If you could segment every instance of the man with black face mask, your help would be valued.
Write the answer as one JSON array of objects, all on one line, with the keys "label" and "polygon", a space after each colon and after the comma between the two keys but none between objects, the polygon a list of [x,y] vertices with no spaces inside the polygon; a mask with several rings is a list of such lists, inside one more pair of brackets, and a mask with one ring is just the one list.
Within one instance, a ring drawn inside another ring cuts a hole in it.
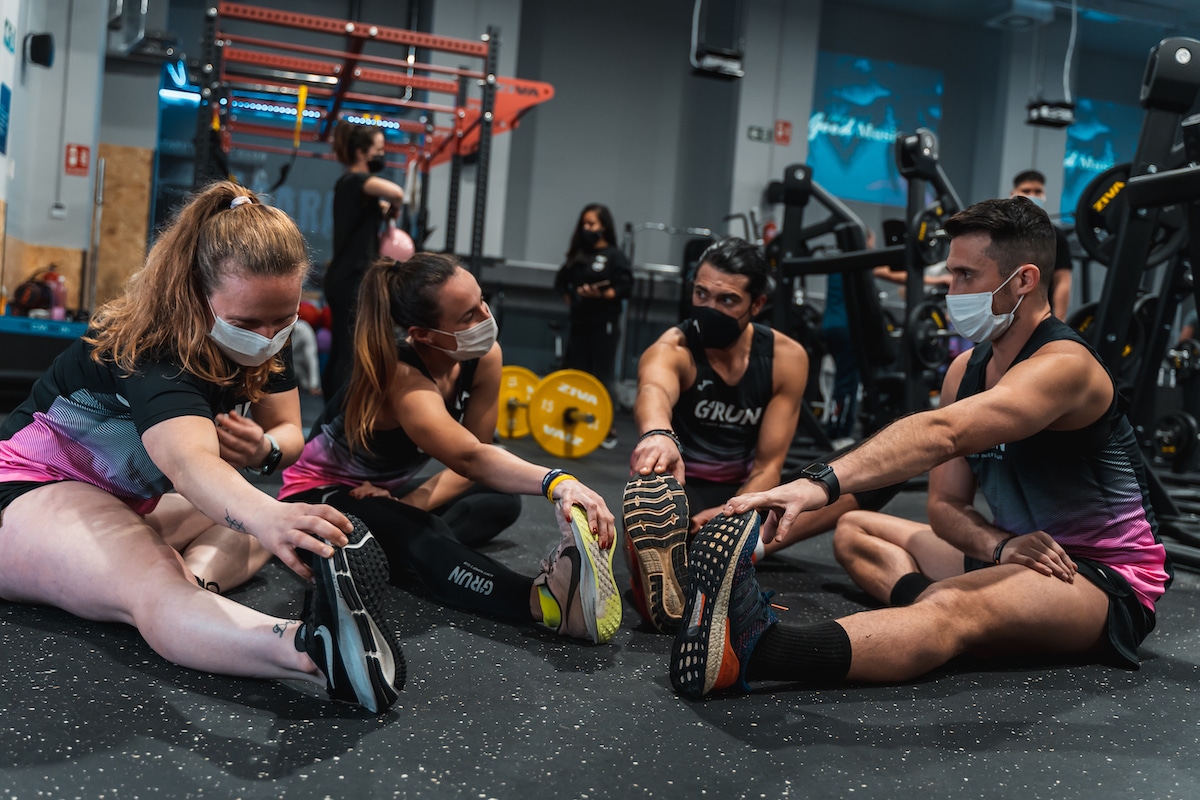
[{"label": "man with black face mask", "polygon": [[[625,491],[625,528],[635,604],[645,620],[661,631],[671,631],[678,625],[686,573],[686,538],[718,514],[732,495],[765,490],[780,484],[785,458],[795,433],[808,373],[808,357],[802,346],[788,336],[753,321],[767,302],[768,267],[760,248],[736,237],[712,244],[700,257],[693,281],[692,317],[667,330],[640,358],[634,415],[640,436],[631,456],[631,480]],[[842,513],[861,506],[877,509],[895,494],[894,486],[864,498],[850,496],[805,518],[787,539],[772,543],[771,551],[832,528]]]}]

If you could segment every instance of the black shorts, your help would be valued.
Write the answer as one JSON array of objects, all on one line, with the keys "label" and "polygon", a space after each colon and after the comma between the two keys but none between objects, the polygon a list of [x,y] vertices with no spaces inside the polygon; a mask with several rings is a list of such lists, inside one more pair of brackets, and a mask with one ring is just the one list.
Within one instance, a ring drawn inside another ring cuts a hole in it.
[{"label": "black shorts", "polygon": [[[1107,644],[1099,660],[1106,665],[1136,670],[1140,668],[1139,647],[1156,625],[1156,615],[1143,604],[1127,581],[1114,570],[1101,562],[1072,556],[1079,573],[1099,588],[1108,596],[1109,604],[1106,626]],[[964,568],[967,572],[995,565],[965,555]]]},{"label": "black shorts", "polygon": [[2,519],[3,510],[16,499],[26,493],[33,490],[57,481],[11,481],[0,483],[0,519]]}]

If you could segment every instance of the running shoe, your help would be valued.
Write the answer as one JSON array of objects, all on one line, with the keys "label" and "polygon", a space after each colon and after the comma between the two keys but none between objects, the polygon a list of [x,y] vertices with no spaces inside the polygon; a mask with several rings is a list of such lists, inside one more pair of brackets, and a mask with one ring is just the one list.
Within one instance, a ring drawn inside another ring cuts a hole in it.
[{"label": "running shoe", "polygon": [[689,576],[683,622],[676,636],[671,652],[670,680],[679,693],[694,699],[703,697],[713,691],[735,687],[749,692],[745,674],[750,654],[764,632],[779,620],[768,602],[770,595],[762,592],[755,577],[752,556],[759,531],[759,518],[755,510],[733,517],[719,515],[702,528],[689,550]]},{"label": "running shoe", "polygon": [[373,535],[359,519],[346,515],[354,525],[347,546],[334,548],[334,553],[328,560],[308,551],[299,551],[314,572],[315,587],[306,592],[301,623],[294,640],[297,650],[307,653],[326,677],[328,694],[334,700],[357,703],[377,714],[395,704],[406,677],[406,666],[399,644],[381,612],[380,599],[389,575],[388,563],[383,550]]},{"label": "running shoe", "polygon": [[533,582],[538,589],[543,615],[542,624],[558,633],[600,644],[609,641],[619,628],[622,614],[622,606],[612,569],[613,547],[603,551],[599,546],[599,537],[591,531],[585,511],[578,505],[571,506],[569,519],[564,518],[557,504],[554,511],[559,524],[560,541],[541,563],[541,571]]},{"label": "running shoe", "polygon": [[689,509],[686,494],[673,475],[655,475],[637,477],[627,483],[623,498],[623,518],[632,592],[635,607],[646,622],[660,632],[673,633],[677,630],[683,613],[684,601],[683,587],[687,578],[687,536],[689,521]]}]

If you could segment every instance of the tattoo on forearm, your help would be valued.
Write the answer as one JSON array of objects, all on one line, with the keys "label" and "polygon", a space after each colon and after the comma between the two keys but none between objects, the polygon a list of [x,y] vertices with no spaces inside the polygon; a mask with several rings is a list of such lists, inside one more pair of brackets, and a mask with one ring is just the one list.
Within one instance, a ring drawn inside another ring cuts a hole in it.
[{"label": "tattoo on forearm", "polygon": [[283,638],[285,633],[296,621],[283,621],[285,622],[276,623],[273,627],[273,632],[278,635],[279,638]]},{"label": "tattoo on forearm", "polygon": [[246,528],[242,522],[232,517],[228,509],[226,511],[225,522],[228,527],[236,531],[246,533]]}]

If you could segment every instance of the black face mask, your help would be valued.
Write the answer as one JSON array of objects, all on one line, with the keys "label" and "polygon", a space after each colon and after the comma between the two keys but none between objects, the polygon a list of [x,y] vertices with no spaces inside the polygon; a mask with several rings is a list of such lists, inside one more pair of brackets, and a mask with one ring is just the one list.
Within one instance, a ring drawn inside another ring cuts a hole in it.
[{"label": "black face mask", "polygon": [[581,230],[581,240],[584,245],[589,248],[595,248],[603,233],[599,231],[586,230]]},{"label": "black face mask", "polygon": [[717,309],[705,306],[692,306],[692,324],[696,327],[702,346],[706,348],[723,349],[732,345],[743,331],[738,319],[723,313]]},{"label": "black face mask", "polygon": [[386,167],[386,156],[380,156],[368,159],[367,164],[368,173],[377,174],[383,171]]}]

